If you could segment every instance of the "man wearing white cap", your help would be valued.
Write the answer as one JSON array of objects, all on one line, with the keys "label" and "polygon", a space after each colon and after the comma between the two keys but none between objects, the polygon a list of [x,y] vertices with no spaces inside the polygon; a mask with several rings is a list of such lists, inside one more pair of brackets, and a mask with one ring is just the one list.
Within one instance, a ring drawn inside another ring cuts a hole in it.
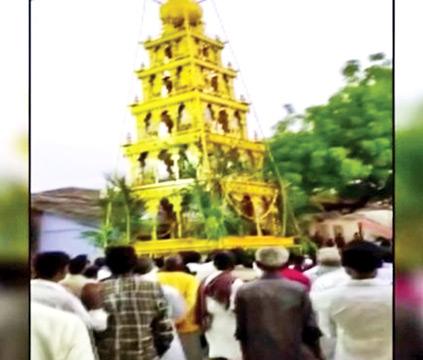
[{"label": "man wearing white cap", "polygon": [[310,269],[304,272],[304,276],[305,275],[310,278],[312,283],[318,278],[323,275],[334,271],[342,268],[341,263],[341,256],[338,249],[335,247],[326,247],[318,250],[317,255],[317,265]]},{"label": "man wearing white cap", "polygon": [[289,252],[284,248],[275,248],[269,247],[260,249],[256,252],[256,264],[264,272],[261,278],[246,284],[238,290],[235,301],[236,323],[237,321],[236,338],[240,341],[244,360],[273,360],[322,359],[319,343],[321,333],[316,323],[308,295],[303,286],[294,282],[281,278],[278,272],[288,260]]}]

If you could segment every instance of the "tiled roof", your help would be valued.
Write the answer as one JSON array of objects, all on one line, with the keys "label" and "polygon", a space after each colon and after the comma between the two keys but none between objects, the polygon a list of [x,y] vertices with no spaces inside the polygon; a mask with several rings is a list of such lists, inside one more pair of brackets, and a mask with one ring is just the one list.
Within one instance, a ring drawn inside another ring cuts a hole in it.
[{"label": "tiled roof", "polygon": [[98,203],[100,196],[100,190],[69,187],[36,193],[31,195],[31,209],[42,212],[49,213],[76,220],[81,222],[92,223],[97,222],[101,216],[101,209]]}]

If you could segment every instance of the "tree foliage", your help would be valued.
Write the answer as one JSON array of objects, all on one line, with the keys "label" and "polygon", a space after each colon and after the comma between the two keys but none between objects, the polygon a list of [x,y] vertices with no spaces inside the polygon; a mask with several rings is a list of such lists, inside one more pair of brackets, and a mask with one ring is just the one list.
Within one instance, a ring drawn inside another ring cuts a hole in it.
[{"label": "tree foliage", "polygon": [[189,188],[184,191],[187,198],[188,205],[186,210],[194,214],[198,219],[200,226],[191,228],[192,233],[189,235],[210,240],[217,240],[225,236],[232,235],[241,235],[245,224],[242,218],[229,207],[224,200],[221,191],[220,186],[218,181],[212,181],[208,186],[196,180]]},{"label": "tree foliage", "polygon": [[142,218],[145,212],[144,207],[144,203],[138,198],[134,196],[124,177],[108,175],[106,178],[107,182],[104,192],[99,201],[102,213],[100,226],[97,230],[87,231],[82,233],[83,236],[91,241],[96,247],[104,248],[110,245],[121,244],[129,244],[140,232],[143,225]]},{"label": "tree foliage", "polygon": [[[235,150],[225,153],[221,148],[215,148],[212,159],[213,174],[211,174],[207,182],[198,180],[195,176],[192,176],[195,180],[193,184],[181,192],[184,197],[184,212],[192,214],[191,219],[187,227],[187,235],[210,240],[218,240],[223,237],[230,235],[243,235],[251,232],[251,224],[234,210],[226,201],[223,192],[221,184],[222,179],[232,175],[243,176],[247,173],[249,177],[257,176],[258,169],[253,169],[249,166],[240,160],[238,155]],[[187,162],[188,168],[195,169],[195,166]]]},{"label": "tree foliage", "polygon": [[420,167],[423,162],[423,128],[422,124],[423,116],[423,106],[409,127],[398,131],[396,135],[396,163],[395,198],[396,214],[395,218],[396,226],[396,259],[399,266],[410,267],[418,266],[421,267],[423,263],[423,253],[419,251],[421,244],[421,236],[423,229],[422,213],[423,209],[422,201],[423,195],[423,189],[420,171]]},{"label": "tree foliage", "polygon": [[[384,58],[383,54],[375,54],[370,56],[371,65],[363,70],[357,60],[348,61],[342,71],[347,84],[331,97],[326,104],[308,108],[304,114],[291,114],[277,125],[275,134],[270,140],[270,146],[276,164],[282,177],[289,185],[290,198],[297,213],[305,213],[317,208],[323,198],[344,198],[356,200],[362,199],[385,198],[392,196],[391,180],[392,172],[392,72],[390,64]],[[272,174],[272,164],[268,158],[267,165],[267,172]],[[297,129],[289,129],[293,122],[297,124]]]},{"label": "tree foliage", "polygon": [[28,228],[27,224],[28,218],[28,192],[27,187],[23,184],[7,179],[0,178],[0,243],[2,247],[2,251],[0,251],[0,263],[5,262],[21,262],[26,260],[28,249]]}]

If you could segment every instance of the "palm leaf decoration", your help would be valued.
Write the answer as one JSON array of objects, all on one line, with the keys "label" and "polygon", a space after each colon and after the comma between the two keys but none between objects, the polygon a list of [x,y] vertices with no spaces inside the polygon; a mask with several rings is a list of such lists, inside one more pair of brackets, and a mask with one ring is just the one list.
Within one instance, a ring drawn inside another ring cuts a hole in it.
[{"label": "palm leaf decoration", "polygon": [[102,220],[98,230],[86,231],[80,234],[89,240],[95,247],[104,248],[110,245],[125,244],[131,243],[141,231],[144,225],[142,218],[145,213],[145,210],[143,201],[134,196],[124,177],[116,175],[106,175],[106,185],[103,194],[99,200],[99,204],[102,210]]}]

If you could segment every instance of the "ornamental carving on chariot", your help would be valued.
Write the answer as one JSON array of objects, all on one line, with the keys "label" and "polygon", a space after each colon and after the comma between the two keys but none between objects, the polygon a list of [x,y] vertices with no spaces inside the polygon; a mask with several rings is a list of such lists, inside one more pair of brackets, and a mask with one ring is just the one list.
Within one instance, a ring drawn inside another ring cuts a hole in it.
[{"label": "ornamental carving on chariot", "polygon": [[133,193],[144,201],[147,215],[152,225],[138,236],[138,240],[196,239],[206,239],[213,229],[213,223],[237,222],[233,227],[227,223],[225,236],[235,237],[232,245],[236,245],[236,237],[240,237],[238,246],[246,246],[242,239],[256,237],[281,236],[281,200],[280,187],[264,180],[262,169],[267,147],[262,143],[248,138],[248,118],[249,104],[235,93],[233,85],[238,72],[229,65],[222,63],[223,41],[206,35],[202,7],[195,0],[169,0],[160,7],[162,31],[158,38],[146,40],[143,44],[149,56],[148,66],[143,66],[135,72],[142,86],[142,98],[129,106],[136,123],[136,138],[122,148],[130,165],[129,180]]}]

